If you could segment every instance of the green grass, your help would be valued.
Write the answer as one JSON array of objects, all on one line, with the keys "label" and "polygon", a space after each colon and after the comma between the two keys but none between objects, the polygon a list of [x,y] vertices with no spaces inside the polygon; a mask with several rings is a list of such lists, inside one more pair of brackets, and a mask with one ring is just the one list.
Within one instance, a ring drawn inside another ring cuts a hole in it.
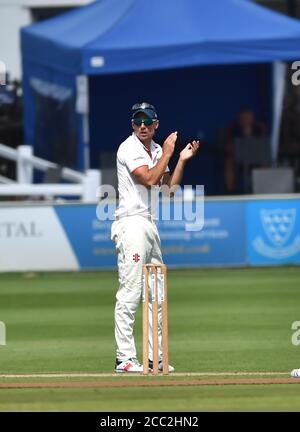
[{"label": "green grass", "polygon": [[[283,267],[278,268],[182,270],[168,270],[170,360],[178,372],[234,371],[288,371],[300,365],[300,347],[291,344],[292,333],[291,326],[294,321],[300,321],[300,267]],[[7,336],[7,346],[0,346],[0,373],[63,372],[75,371],[86,372],[112,372],[115,354],[113,317],[116,291],[118,284],[116,271],[93,273],[0,274],[0,320],[6,324]],[[280,403],[282,390],[282,398],[293,399],[293,407],[300,406],[300,390],[297,398],[298,386],[237,386],[231,391],[228,386],[221,388],[163,388],[159,390],[160,398],[146,409],[167,409],[166,399],[171,397],[174,402],[174,409],[213,410],[213,399],[217,400],[215,408],[222,410],[256,409],[275,406],[284,410],[286,405]],[[123,389],[63,389],[41,390],[27,389],[23,390],[0,390],[0,410],[21,409],[93,409],[100,410],[129,409],[122,395]],[[131,389],[132,397],[152,399],[152,393],[158,394],[158,388]],[[141,310],[139,310],[136,325],[136,340],[139,355],[141,359]],[[24,394],[23,401],[17,402],[18,394]],[[57,403],[63,397],[66,403]],[[117,400],[122,400],[122,406],[118,406]],[[268,389],[263,397],[262,388]],[[164,402],[159,404],[161,398]]]},{"label": "green grass", "polygon": [[96,411],[100,412],[119,411],[127,412],[138,411],[176,411],[196,412],[203,411],[300,411],[300,393],[298,385],[246,385],[228,385],[224,386],[183,387],[177,388],[125,388],[65,389],[48,389],[0,390],[0,411]]}]

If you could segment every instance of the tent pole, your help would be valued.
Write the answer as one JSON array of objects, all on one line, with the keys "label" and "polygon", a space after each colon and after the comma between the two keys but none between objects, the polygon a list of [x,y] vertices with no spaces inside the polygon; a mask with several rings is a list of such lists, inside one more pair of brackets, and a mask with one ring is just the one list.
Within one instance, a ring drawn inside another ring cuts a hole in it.
[{"label": "tent pole", "polygon": [[81,136],[81,140],[83,147],[82,153],[83,163],[83,168],[86,172],[90,167],[90,151],[89,147],[90,141],[89,118],[89,85],[88,76],[84,75],[78,75],[76,78],[76,92],[77,90],[76,99],[76,112],[81,115],[81,130],[82,128]]},{"label": "tent pole", "polygon": [[273,90],[273,122],[271,134],[272,160],[272,166],[276,168],[278,161],[278,155],[280,134],[281,118],[282,114],[283,102],[285,91],[286,64],[282,62],[274,62],[272,66]]},{"label": "tent pole", "polygon": [[83,154],[84,160],[84,170],[88,170],[90,167],[90,153],[89,144],[90,140],[89,121],[89,117],[88,113],[86,113],[82,115],[83,132],[84,156]]}]

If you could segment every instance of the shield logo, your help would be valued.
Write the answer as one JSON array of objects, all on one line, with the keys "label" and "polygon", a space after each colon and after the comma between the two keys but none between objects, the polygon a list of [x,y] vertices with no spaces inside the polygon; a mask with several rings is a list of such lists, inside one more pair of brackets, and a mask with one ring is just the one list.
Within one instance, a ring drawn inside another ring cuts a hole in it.
[{"label": "shield logo", "polygon": [[271,242],[274,246],[279,247],[283,246],[288,240],[294,227],[296,216],[296,209],[279,209],[269,210],[263,209],[260,213],[262,224],[265,232]]}]

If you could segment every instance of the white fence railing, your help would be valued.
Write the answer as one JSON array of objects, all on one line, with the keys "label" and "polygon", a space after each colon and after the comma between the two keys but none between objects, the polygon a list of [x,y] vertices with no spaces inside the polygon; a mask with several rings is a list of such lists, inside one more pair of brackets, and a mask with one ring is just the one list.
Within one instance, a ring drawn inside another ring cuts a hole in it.
[{"label": "white fence railing", "polygon": [[33,184],[33,170],[37,169],[45,172],[50,169],[59,169],[59,165],[37,157],[33,155],[32,147],[27,145],[20,145],[17,149],[13,149],[0,143],[0,156],[16,162],[16,181],[0,176],[0,196],[41,196],[51,198],[55,196],[78,196],[84,202],[97,202],[96,192],[101,182],[101,174],[99,170],[90,169],[83,173],[70,169],[65,167],[61,169],[61,179],[73,182],[73,184],[45,183]]}]

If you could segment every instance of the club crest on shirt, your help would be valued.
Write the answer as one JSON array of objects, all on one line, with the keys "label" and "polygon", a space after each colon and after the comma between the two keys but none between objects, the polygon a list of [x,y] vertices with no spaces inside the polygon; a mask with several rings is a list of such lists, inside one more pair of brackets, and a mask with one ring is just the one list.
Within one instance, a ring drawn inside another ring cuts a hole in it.
[{"label": "club crest on shirt", "polygon": [[138,253],[134,253],[136,254],[133,254],[133,260],[136,264],[137,263],[140,261],[140,255]]}]

